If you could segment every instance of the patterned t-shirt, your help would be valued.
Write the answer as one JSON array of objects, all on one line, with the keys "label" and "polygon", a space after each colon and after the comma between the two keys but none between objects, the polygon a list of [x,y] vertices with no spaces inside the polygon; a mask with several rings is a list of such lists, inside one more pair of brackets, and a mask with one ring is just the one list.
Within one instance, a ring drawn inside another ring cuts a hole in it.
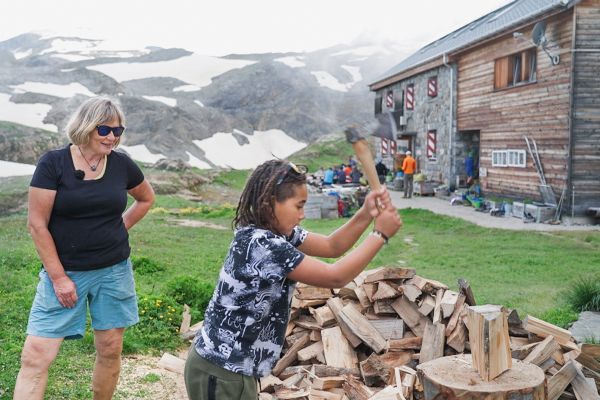
[{"label": "patterned t-shirt", "polygon": [[199,355],[211,362],[227,370],[249,376],[261,377],[269,375],[280,356],[287,324],[295,282],[287,279],[287,275],[303,260],[304,256],[296,247],[302,244],[308,232],[296,226],[291,236],[287,238],[276,234],[270,231],[252,226],[247,226],[237,230],[222,268],[214,294],[206,310],[203,327],[196,337],[195,347]]}]

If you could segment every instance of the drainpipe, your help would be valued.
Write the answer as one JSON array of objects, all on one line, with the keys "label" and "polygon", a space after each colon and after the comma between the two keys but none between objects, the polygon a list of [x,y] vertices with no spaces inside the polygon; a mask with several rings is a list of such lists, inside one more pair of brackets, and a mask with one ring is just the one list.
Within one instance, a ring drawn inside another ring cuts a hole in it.
[{"label": "drainpipe", "polygon": [[449,168],[448,185],[450,186],[454,177],[455,173],[453,158],[453,99],[454,95],[453,84],[454,83],[453,70],[452,66],[447,62],[448,58],[446,52],[443,55],[443,62],[444,66],[450,69],[450,96],[449,119],[449,130],[448,135],[449,139]]},{"label": "drainpipe", "polygon": [[[568,123],[568,141],[567,178],[566,182],[567,192],[567,200],[568,198],[569,189],[571,192],[571,217],[574,218],[575,210],[575,191],[573,179],[573,157],[574,135],[573,129],[574,109],[574,96],[575,74],[574,72],[576,64],[576,51],[572,51],[571,54],[570,82],[569,87],[569,100]],[[575,50],[577,29],[577,8],[573,7],[571,49]]]}]

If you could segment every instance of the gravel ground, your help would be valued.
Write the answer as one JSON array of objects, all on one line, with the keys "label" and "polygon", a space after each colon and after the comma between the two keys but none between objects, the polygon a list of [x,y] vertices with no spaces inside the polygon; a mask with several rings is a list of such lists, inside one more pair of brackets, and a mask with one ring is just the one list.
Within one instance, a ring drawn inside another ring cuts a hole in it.
[{"label": "gravel ground", "polygon": [[424,197],[416,196],[406,199],[402,197],[402,192],[390,191],[393,204],[399,209],[411,208],[428,210],[434,213],[460,218],[478,225],[484,227],[514,230],[545,231],[596,231],[600,230],[600,225],[553,225],[537,223],[525,223],[520,219],[513,217],[496,217],[492,216],[488,213],[479,212],[475,211],[473,207],[461,205],[452,206],[449,201],[431,196]]}]

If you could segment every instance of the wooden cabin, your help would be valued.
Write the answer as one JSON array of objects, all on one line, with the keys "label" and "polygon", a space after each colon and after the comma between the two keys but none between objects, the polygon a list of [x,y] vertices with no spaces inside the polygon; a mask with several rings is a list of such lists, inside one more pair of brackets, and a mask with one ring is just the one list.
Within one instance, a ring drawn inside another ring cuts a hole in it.
[{"label": "wooden cabin", "polygon": [[600,205],[600,0],[515,0],[420,49],[371,84],[370,89],[375,92],[375,113],[393,111],[398,128],[397,151],[412,150],[417,159],[419,169],[433,179],[455,187],[466,178],[465,159],[470,154],[474,156],[482,189],[488,194],[510,198],[558,202],[563,197],[563,213],[581,215]]}]

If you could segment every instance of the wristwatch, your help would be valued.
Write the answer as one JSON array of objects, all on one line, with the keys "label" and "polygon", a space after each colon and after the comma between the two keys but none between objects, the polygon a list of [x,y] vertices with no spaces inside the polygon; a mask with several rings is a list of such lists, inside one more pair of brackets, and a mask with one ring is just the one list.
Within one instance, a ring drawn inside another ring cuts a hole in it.
[{"label": "wristwatch", "polygon": [[386,235],[382,232],[378,230],[374,229],[371,233],[371,235],[376,236],[384,240],[384,244],[386,244],[387,246],[389,239],[387,235]]}]

